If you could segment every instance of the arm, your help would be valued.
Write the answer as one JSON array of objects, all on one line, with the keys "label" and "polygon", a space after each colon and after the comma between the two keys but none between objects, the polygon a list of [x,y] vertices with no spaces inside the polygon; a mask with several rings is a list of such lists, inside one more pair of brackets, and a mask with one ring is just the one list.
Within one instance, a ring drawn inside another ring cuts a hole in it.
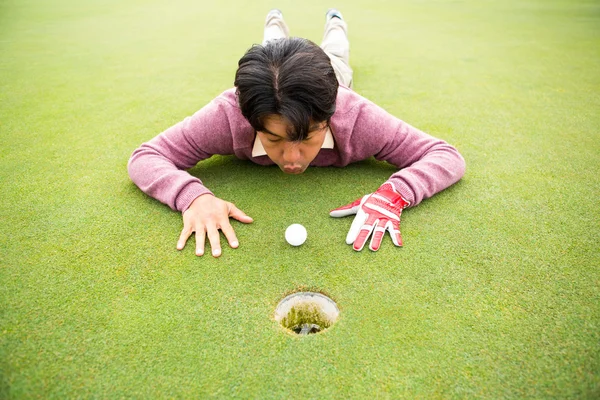
[{"label": "arm", "polygon": [[433,137],[413,127],[388,113],[373,103],[369,103],[363,109],[356,122],[354,134],[364,137],[365,147],[367,151],[377,159],[386,161],[398,167],[399,171],[395,173],[387,180],[402,196],[411,206],[415,206],[423,200],[432,196],[460,180],[465,171],[465,160],[455,148],[444,141]]},{"label": "arm", "polygon": [[366,102],[359,109],[352,135],[352,148],[364,158],[374,155],[376,159],[389,162],[401,169],[395,173],[373,193],[366,195],[351,203],[331,211],[330,216],[339,217],[356,214],[355,218],[346,238],[346,242],[353,245],[354,250],[360,251],[371,236],[369,248],[374,251],[378,250],[385,231],[389,231],[395,246],[402,246],[400,231],[400,216],[404,208],[417,205],[424,199],[429,197],[455,183],[463,176],[465,169],[465,161],[455,148],[443,141],[426,134],[396,118],[371,102]]},{"label": "arm", "polygon": [[193,167],[199,161],[216,154],[233,154],[233,139],[226,108],[232,109],[230,104],[217,98],[192,116],[170,128],[133,152],[128,164],[128,171],[133,182],[144,192],[174,209],[182,212],[183,228],[177,243],[177,249],[182,251],[188,238],[195,232],[196,246],[196,253],[199,257],[204,254],[205,237],[208,236],[213,256],[219,257],[221,253],[219,230],[223,231],[231,247],[238,248],[238,242],[234,231],[229,222],[230,217],[249,224],[253,220],[231,203],[215,197],[202,183],[198,178],[194,177],[184,170]]},{"label": "arm", "polygon": [[184,170],[191,168],[200,161],[208,158],[215,154],[233,154],[233,141],[227,115],[224,109],[226,105],[217,98],[190,117],[186,118],[148,142],[143,144],[133,152],[128,164],[128,171],[131,179],[144,193],[166,204],[173,209],[183,212],[189,207],[193,200],[204,194],[212,194],[210,190],[204,186],[201,181]]}]

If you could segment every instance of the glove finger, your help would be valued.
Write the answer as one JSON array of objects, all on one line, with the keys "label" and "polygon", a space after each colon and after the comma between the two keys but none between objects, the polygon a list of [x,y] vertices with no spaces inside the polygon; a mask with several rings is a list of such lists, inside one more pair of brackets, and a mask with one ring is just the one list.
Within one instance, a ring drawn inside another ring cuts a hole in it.
[{"label": "glove finger", "polygon": [[399,224],[399,221],[391,220],[387,223],[386,228],[390,233],[393,242],[395,246],[402,247],[403,245]]},{"label": "glove finger", "polygon": [[389,223],[389,220],[382,219],[377,221],[374,227],[373,231],[373,235],[370,242],[369,249],[373,251],[377,251],[380,246],[387,227]]},{"label": "glove finger", "polygon": [[366,195],[348,204],[343,206],[342,206],[330,211],[330,217],[343,217],[355,214],[357,214],[363,199]]},{"label": "glove finger", "polygon": [[368,217],[368,215],[361,209],[359,209],[352,223],[347,235],[346,240],[346,244],[353,244],[358,236],[362,227],[365,223]]},{"label": "glove finger", "polygon": [[373,230],[377,224],[378,220],[377,220],[376,216],[369,216],[366,221],[362,226],[358,235],[353,245],[354,250],[359,251],[363,248],[367,240],[371,234]]}]

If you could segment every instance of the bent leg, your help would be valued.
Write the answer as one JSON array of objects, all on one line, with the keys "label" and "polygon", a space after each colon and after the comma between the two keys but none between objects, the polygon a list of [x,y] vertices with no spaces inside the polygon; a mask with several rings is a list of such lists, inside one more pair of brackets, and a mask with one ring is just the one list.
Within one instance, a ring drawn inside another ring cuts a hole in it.
[{"label": "bent leg", "polygon": [[264,32],[262,45],[264,46],[268,41],[289,37],[289,29],[283,18],[281,11],[277,9],[272,9],[267,15],[264,28]]},{"label": "bent leg", "polygon": [[341,17],[341,13],[335,10],[330,10],[327,15],[325,30],[321,47],[330,58],[339,83],[348,87],[352,87],[353,75],[349,60],[350,50],[349,41],[347,35],[347,23]]}]

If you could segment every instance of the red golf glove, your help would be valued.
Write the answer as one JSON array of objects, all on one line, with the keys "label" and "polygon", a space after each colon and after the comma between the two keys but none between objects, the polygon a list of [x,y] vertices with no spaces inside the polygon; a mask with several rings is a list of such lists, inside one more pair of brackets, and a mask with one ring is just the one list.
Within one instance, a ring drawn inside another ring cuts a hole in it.
[{"label": "red golf glove", "polygon": [[391,183],[385,183],[376,192],[366,195],[347,205],[335,209],[330,212],[330,216],[335,217],[342,217],[357,214],[353,222],[346,238],[346,244],[353,244],[354,250],[359,251],[363,248],[368,238],[373,233],[369,247],[371,251],[376,251],[379,249],[385,231],[389,230],[393,243],[397,246],[402,246],[402,242],[400,230],[400,217],[403,209],[409,206],[409,202],[404,199],[394,188]]}]

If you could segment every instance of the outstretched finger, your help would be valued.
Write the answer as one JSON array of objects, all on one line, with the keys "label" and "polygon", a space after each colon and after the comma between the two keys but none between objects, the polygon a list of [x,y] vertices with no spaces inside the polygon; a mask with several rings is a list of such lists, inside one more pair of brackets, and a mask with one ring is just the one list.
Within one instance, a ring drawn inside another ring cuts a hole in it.
[{"label": "outstretched finger", "polygon": [[361,251],[372,232],[377,224],[378,220],[375,216],[369,216],[366,221],[364,225],[362,226],[357,238],[354,242],[353,247],[355,251]]},{"label": "outstretched finger", "polygon": [[196,250],[195,252],[197,256],[202,256],[204,253],[205,241],[206,233],[204,227],[200,228],[197,228],[195,233],[196,245]]},{"label": "outstretched finger", "polygon": [[177,250],[182,250],[185,246],[186,243],[192,232],[192,228],[187,226],[184,226],[181,233],[176,246]]},{"label": "outstretched finger", "polygon": [[364,225],[369,215],[361,209],[359,209],[353,221],[346,237],[346,244],[353,244],[357,238],[363,225]]},{"label": "outstretched finger", "polygon": [[393,242],[395,246],[402,247],[403,245],[400,229],[399,222],[397,221],[391,221],[389,222],[388,223],[388,230],[390,233]]},{"label": "outstretched finger", "polygon": [[206,228],[207,235],[209,240],[212,251],[213,257],[218,257],[221,255],[220,236],[219,232],[216,225],[208,225]]},{"label": "outstretched finger", "polygon": [[377,221],[376,225],[373,230],[373,234],[372,238],[370,242],[369,249],[373,251],[377,251],[381,245],[382,239],[386,230],[387,225],[385,220],[380,220],[378,221]]},{"label": "outstretched finger", "polygon": [[229,217],[231,217],[241,222],[245,223],[249,223],[253,222],[253,220],[250,216],[246,215],[243,211],[238,208],[233,204],[232,203],[228,203],[228,213]]},{"label": "outstretched finger", "polygon": [[362,197],[353,202],[330,211],[330,216],[333,217],[343,217],[351,215],[356,214],[359,208],[361,203]]},{"label": "outstretched finger", "polygon": [[222,223],[220,227],[225,236],[226,237],[231,248],[237,248],[239,245],[239,243],[233,228],[229,222],[230,221],[226,221]]}]

